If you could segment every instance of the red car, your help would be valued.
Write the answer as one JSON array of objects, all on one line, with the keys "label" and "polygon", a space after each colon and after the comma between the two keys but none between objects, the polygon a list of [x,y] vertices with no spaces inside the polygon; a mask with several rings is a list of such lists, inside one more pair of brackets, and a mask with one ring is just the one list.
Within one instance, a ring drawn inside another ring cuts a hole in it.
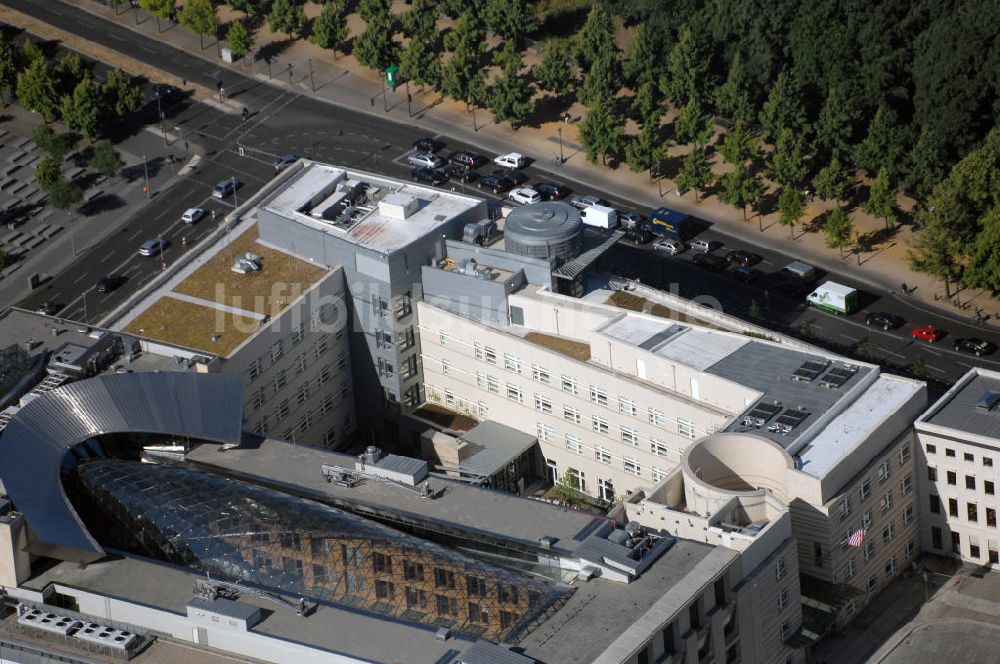
[{"label": "red car", "polygon": [[945,335],[943,331],[930,325],[927,325],[915,328],[911,332],[911,338],[925,340],[932,343],[942,338]]}]

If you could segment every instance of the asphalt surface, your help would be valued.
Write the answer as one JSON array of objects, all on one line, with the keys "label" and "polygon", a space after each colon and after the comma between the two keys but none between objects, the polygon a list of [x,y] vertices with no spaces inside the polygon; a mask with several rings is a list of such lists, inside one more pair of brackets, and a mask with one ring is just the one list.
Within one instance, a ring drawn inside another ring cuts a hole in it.
[{"label": "asphalt surface", "polygon": [[[184,79],[214,89],[220,79],[229,99],[249,109],[249,119],[185,99],[165,109],[167,129],[181,136],[160,155],[149,156],[155,168],[167,168],[166,155],[184,156],[184,141],[203,156],[195,172],[151,198],[145,213],[88,253],[20,304],[31,309],[48,300],[61,306],[61,315],[95,320],[116,306],[185,250],[182,237],[190,248],[212,230],[210,216],[193,226],[181,223],[181,215],[189,206],[216,210],[218,220],[233,206],[232,198],[222,201],[211,198],[212,187],[221,180],[234,177],[243,184],[235,197],[244,200],[274,176],[273,159],[288,153],[407,179],[412,167],[404,161],[415,140],[426,135],[419,127],[324,103],[294,90],[276,88],[229,70],[218,71],[207,61],[64,4],[3,0],[8,6],[93,41],[132,55]],[[920,361],[930,378],[949,383],[975,365],[1000,370],[1000,353],[979,358],[952,350],[954,339],[974,336],[996,341],[993,332],[964,318],[950,316],[899,293],[874,293],[847,271],[819,273],[819,283],[828,279],[859,289],[861,310],[843,318],[805,306],[803,297],[787,297],[775,292],[775,273],[796,258],[752,243],[755,237],[737,238],[706,225],[699,237],[714,240],[720,245],[713,253],[724,255],[730,249],[748,249],[761,257],[748,284],[736,279],[731,269],[718,273],[692,263],[693,250],[669,257],[649,246],[636,247],[621,242],[602,263],[604,270],[723,308],[726,312],[749,320],[753,309],[762,325],[801,336],[832,350],[905,370]],[[569,185],[573,192],[596,194],[619,209],[650,213],[614,195],[553,176],[544,162],[524,168],[529,182],[552,181]],[[865,313],[873,311],[890,311],[906,321],[899,329],[886,331],[865,326]],[[171,243],[162,259],[136,255],[142,242],[159,236]],[[103,275],[122,274],[129,280],[113,294],[97,294],[94,287]],[[911,338],[911,328],[930,323],[946,332],[936,344]],[[439,134],[446,145],[440,154],[462,149],[494,155]],[[503,198],[470,186],[450,182],[447,186],[497,200]],[[157,123],[155,101],[148,85],[149,101],[145,108],[151,126]],[[492,170],[490,164],[478,170],[484,175]]]}]

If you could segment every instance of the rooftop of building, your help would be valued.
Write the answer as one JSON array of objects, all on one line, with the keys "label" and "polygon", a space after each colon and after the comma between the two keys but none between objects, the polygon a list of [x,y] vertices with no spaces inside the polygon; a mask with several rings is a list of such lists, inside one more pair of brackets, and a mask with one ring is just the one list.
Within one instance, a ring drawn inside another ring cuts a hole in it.
[{"label": "rooftop of building", "polygon": [[86,325],[55,316],[49,316],[13,307],[0,312],[0,348],[16,345],[24,349],[33,357],[48,351],[54,355],[64,351],[71,353],[77,352],[81,349],[89,348],[96,342],[96,338],[90,335],[95,331]]},{"label": "rooftop of building", "polygon": [[326,481],[321,472],[323,464],[354,467],[355,456],[269,439],[255,443],[247,443],[239,448],[223,451],[219,446],[205,445],[194,448],[185,458],[197,465],[272,485],[348,509],[359,508],[385,515],[391,519],[435,524],[466,533],[481,534],[491,540],[505,540],[536,549],[542,536],[555,539],[553,552],[571,554],[583,545],[585,538],[607,520],[602,517],[501,492],[472,486],[460,481],[435,477],[430,481],[438,497],[421,499],[414,491],[373,481],[349,487]]},{"label": "rooftop of building", "polygon": [[352,170],[304,160],[302,167],[290,177],[285,186],[261,203],[260,207],[280,216],[295,220],[357,245],[382,253],[392,253],[432,233],[445,222],[484,204],[482,199],[432,187],[426,187],[368,172]]},{"label": "rooftop of building", "polygon": [[[328,269],[299,259],[259,242],[256,223],[249,222],[238,226],[190,264],[182,267],[178,274],[141,301],[114,326],[127,333],[220,356],[229,356],[244,342],[258,332],[267,321],[276,317],[300,296],[329,274]],[[239,258],[248,254],[256,256],[259,269],[239,273],[233,269]]]},{"label": "rooftop of building", "polygon": [[962,376],[954,385],[917,420],[916,426],[919,430],[922,425],[931,425],[956,432],[980,436],[987,439],[1000,440],[1000,373],[982,368],[973,368]]},{"label": "rooftop of building", "polygon": [[467,445],[462,449],[460,465],[462,471],[481,477],[490,477],[502,469],[513,460],[538,443],[536,437],[495,421],[488,420],[479,423],[471,429],[459,435],[459,439]]}]

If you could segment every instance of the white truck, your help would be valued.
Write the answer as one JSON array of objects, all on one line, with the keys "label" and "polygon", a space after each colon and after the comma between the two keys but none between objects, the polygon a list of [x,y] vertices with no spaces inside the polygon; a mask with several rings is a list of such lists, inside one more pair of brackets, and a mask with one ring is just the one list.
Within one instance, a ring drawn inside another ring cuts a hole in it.
[{"label": "white truck", "polygon": [[607,229],[613,229],[617,227],[619,223],[617,210],[601,205],[592,205],[581,210],[581,220],[586,225]]},{"label": "white truck", "polygon": [[519,169],[525,166],[527,162],[526,158],[522,154],[515,152],[514,152],[498,156],[493,160],[495,164],[500,167],[515,170]]},{"label": "white truck", "polygon": [[858,298],[857,290],[835,282],[826,281],[807,296],[807,303],[833,313],[846,315],[851,313],[857,308]]}]

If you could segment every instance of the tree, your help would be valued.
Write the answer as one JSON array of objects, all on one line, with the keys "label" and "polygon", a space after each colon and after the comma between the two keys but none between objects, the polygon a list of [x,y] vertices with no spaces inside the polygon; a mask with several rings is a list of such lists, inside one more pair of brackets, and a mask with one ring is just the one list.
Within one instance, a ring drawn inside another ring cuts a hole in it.
[{"label": "tree", "polygon": [[254,49],[255,41],[254,37],[243,21],[239,20],[235,20],[230,26],[226,35],[226,40],[234,57],[238,59],[244,57]]},{"label": "tree", "polygon": [[490,32],[506,40],[518,42],[521,38],[537,28],[537,21],[533,5],[526,0],[486,0],[484,10],[485,23]]},{"label": "tree", "polygon": [[89,75],[78,83],[71,94],[64,97],[61,107],[61,114],[64,122],[69,129],[80,132],[86,137],[91,140],[95,139],[103,128],[105,116],[102,110],[102,94]]},{"label": "tree", "polygon": [[620,62],[620,54],[616,48],[606,48],[599,53],[586,74],[577,94],[578,100],[588,107],[614,99],[620,86],[621,69]]},{"label": "tree", "polygon": [[643,86],[657,86],[663,74],[662,54],[665,47],[662,30],[647,23],[642,23],[636,32],[627,52],[627,57],[623,63],[623,73],[625,79],[633,89],[639,89]]},{"label": "tree", "polygon": [[704,148],[696,147],[685,156],[674,182],[677,189],[682,195],[692,189],[695,193],[696,201],[699,200],[699,192],[707,187],[714,178],[708,158]]},{"label": "tree", "polygon": [[610,103],[601,101],[589,110],[579,128],[579,138],[585,149],[588,161],[595,162],[598,155],[602,157],[602,164],[607,165],[607,156],[615,153],[619,147],[623,132],[623,120],[612,112]]},{"label": "tree", "polygon": [[758,200],[763,191],[763,187],[759,179],[751,173],[749,167],[745,164],[739,164],[735,170],[725,175],[722,180],[722,189],[719,194],[719,198],[722,202],[742,210],[745,222],[747,220],[746,207]]},{"label": "tree", "polygon": [[806,116],[798,86],[790,73],[786,70],[779,74],[759,115],[759,119],[765,140],[770,141],[777,137],[781,129],[787,127],[798,133],[806,124]]},{"label": "tree", "polygon": [[737,123],[735,127],[724,135],[719,151],[725,161],[734,165],[740,165],[757,156],[758,152],[757,141],[741,123]]},{"label": "tree", "polygon": [[850,244],[854,231],[854,225],[846,212],[842,207],[838,205],[831,211],[827,214],[824,226],[824,231],[826,234],[826,243],[828,247],[840,249],[842,258],[844,248]]},{"label": "tree", "polygon": [[367,23],[377,20],[381,20],[390,16],[391,8],[391,4],[390,0],[359,0],[357,7],[357,12],[360,18]]},{"label": "tree", "polygon": [[918,140],[909,153],[906,160],[906,178],[910,189],[920,197],[927,197],[938,183],[946,177],[947,171],[946,165],[948,160],[940,138],[934,130],[925,126],[921,131]]},{"label": "tree", "polygon": [[884,219],[887,231],[895,222],[895,215],[894,210],[896,199],[896,190],[891,185],[886,167],[881,167],[875,180],[871,183],[868,200],[861,206],[864,211],[877,217]]},{"label": "tree", "polygon": [[142,104],[143,96],[141,88],[135,84],[127,73],[119,69],[107,71],[105,82],[101,89],[104,99],[104,108],[109,109],[113,112],[114,118],[119,120],[123,118],[129,113],[137,109]]},{"label": "tree", "polygon": [[243,12],[244,16],[248,19],[251,14],[258,15],[265,13],[270,0],[227,0],[227,4],[235,10]]},{"label": "tree", "polygon": [[627,144],[625,150],[626,162],[631,170],[635,172],[649,171],[652,182],[652,170],[659,165],[662,159],[663,149],[659,134],[659,116],[654,114],[648,117],[642,125],[640,133]]},{"label": "tree", "polygon": [[835,86],[830,89],[815,125],[816,139],[816,144],[824,154],[836,153],[850,155],[854,137],[861,112],[857,105],[857,100],[845,92],[844,86]]},{"label": "tree", "polygon": [[869,125],[865,139],[854,147],[854,162],[870,176],[874,176],[881,167],[886,167],[891,178],[899,175],[901,165],[905,162],[907,137],[905,128],[899,124],[897,114],[889,106],[881,105]]},{"label": "tree", "polygon": [[452,51],[452,58],[444,68],[441,87],[445,94],[457,100],[465,101],[468,105],[474,101],[484,82],[483,62],[486,51],[484,27],[476,15],[464,15],[454,30],[445,37],[445,46]]},{"label": "tree", "polygon": [[822,200],[841,200],[845,197],[847,190],[853,183],[850,173],[841,165],[839,158],[834,157],[828,165],[822,168],[813,180],[813,187]]},{"label": "tree", "polygon": [[175,0],[139,0],[139,6],[145,10],[153,14],[157,22],[157,31],[160,32],[161,28],[160,21],[169,17],[175,10],[176,5]]},{"label": "tree", "polygon": [[714,96],[716,107],[723,116],[734,122],[749,124],[753,122],[755,117],[752,101],[748,88],[749,84],[747,75],[744,69],[742,53],[737,52],[730,65],[725,82],[715,90]]},{"label": "tree", "polygon": [[581,504],[585,501],[579,490],[579,479],[568,470],[558,479],[553,488],[553,491],[558,501],[570,507],[573,507]]},{"label": "tree", "polygon": [[517,48],[514,41],[507,41],[499,57],[502,68],[502,73],[496,80],[490,90],[490,108],[497,122],[508,121],[514,129],[522,124],[533,108],[532,98],[533,92],[532,88],[521,75],[520,71],[523,67],[523,61],[520,52]]},{"label": "tree", "polygon": [[118,151],[107,141],[100,141],[94,145],[91,157],[88,164],[103,175],[110,178],[116,176],[121,170],[124,164]]},{"label": "tree", "polygon": [[60,58],[56,71],[56,77],[58,81],[58,90],[65,94],[71,93],[80,81],[86,77],[90,78],[91,74],[87,65],[77,54],[71,52]]},{"label": "tree", "polygon": [[61,210],[66,210],[81,201],[83,196],[83,192],[80,187],[61,179],[54,184],[49,192],[49,203],[54,207]]},{"label": "tree", "polygon": [[181,25],[196,32],[199,36],[201,49],[205,50],[204,37],[208,35],[216,36],[218,27],[218,20],[212,0],[186,0],[178,14],[178,20]]},{"label": "tree", "polygon": [[683,106],[693,99],[701,97],[701,91],[706,85],[705,81],[708,75],[709,60],[705,51],[698,42],[694,30],[685,26],[678,41],[670,51],[667,64],[667,73],[661,84],[661,88],[675,106]]},{"label": "tree", "polygon": [[78,139],[74,134],[68,133],[57,133],[49,126],[45,124],[39,124],[31,132],[32,139],[41,151],[46,154],[51,156],[61,164],[66,155],[75,147]]},{"label": "tree", "polygon": [[284,32],[291,39],[294,33],[301,33],[306,19],[301,0],[274,0],[267,18],[269,28],[274,32]]},{"label": "tree", "polygon": [[4,103],[6,103],[6,97],[15,92],[17,84],[17,75],[22,69],[21,49],[9,38],[5,32],[0,31],[0,92],[4,97]]},{"label": "tree", "polygon": [[792,187],[784,187],[781,192],[778,202],[779,218],[779,223],[789,226],[791,239],[795,240],[794,231],[794,226],[802,217],[804,213],[805,207],[801,192],[798,188]]},{"label": "tree", "polygon": [[661,114],[661,109],[659,105],[659,99],[654,84],[646,82],[641,85],[635,95],[632,102],[631,109],[634,115],[640,122],[644,122],[655,115],[658,125]]},{"label": "tree", "polygon": [[42,56],[31,61],[25,70],[17,75],[17,96],[22,106],[29,110],[39,112],[47,123],[55,120],[58,116],[59,105],[60,101],[56,87],[56,81],[52,70],[47,61]]},{"label": "tree", "polygon": [[35,178],[37,183],[44,191],[49,192],[55,184],[64,179],[61,166],[61,159],[50,154],[46,154],[38,163],[35,170]]},{"label": "tree", "polygon": [[957,241],[955,236],[945,223],[943,217],[922,210],[917,216],[917,225],[920,231],[914,239],[913,247],[907,255],[912,268],[941,279],[944,285],[946,297],[951,297],[950,288],[951,282],[957,279],[961,273],[960,256],[960,249],[965,246]]},{"label": "tree", "polygon": [[805,178],[807,171],[803,154],[803,143],[790,128],[782,128],[779,133],[775,148],[771,156],[768,172],[769,177],[783,186],[791,186],[800,184]]},{"label": "tree", "polygon": [[594,2],[581,29],[575,36],[576,45],[574,54],[578,64],[584,71],[588,71],[593,63],[603,51],[615,49],[614,41],[615,21],[606,3],[602,2]]},{"label": "tree", "polygon": [[559,96],[565,95],[570,91],[574,74],[566,55],[555,43],[550,41],[546,45],[541,62],[532,69],[532,75],[540,88]]},{"label": "tree", "polygon": [[353,50],[354,57],[362,65],[379,72],[397,61],[399,44],[393,38],[395,31],[392,16],[387,13],[368,22],[365,29],[356,39]]},{"label": "tree", "polygon": [[421,85],[437,86],[441,78],[441,63],[442,37],[436,26],[437,9],[426,0],[415,0],[411,10],[402,15],[402,25],[411,39],[409,45],[401,54],[401,67],[407,78]]},{"label": "tree", "polygon": [[698,147],[706,145],[711,138],[714,129],[711,118],[704,111],[696,98],[692,98],[683,108],[675,120],[674,125],[675,138],[679,144],[694,143]]}]

